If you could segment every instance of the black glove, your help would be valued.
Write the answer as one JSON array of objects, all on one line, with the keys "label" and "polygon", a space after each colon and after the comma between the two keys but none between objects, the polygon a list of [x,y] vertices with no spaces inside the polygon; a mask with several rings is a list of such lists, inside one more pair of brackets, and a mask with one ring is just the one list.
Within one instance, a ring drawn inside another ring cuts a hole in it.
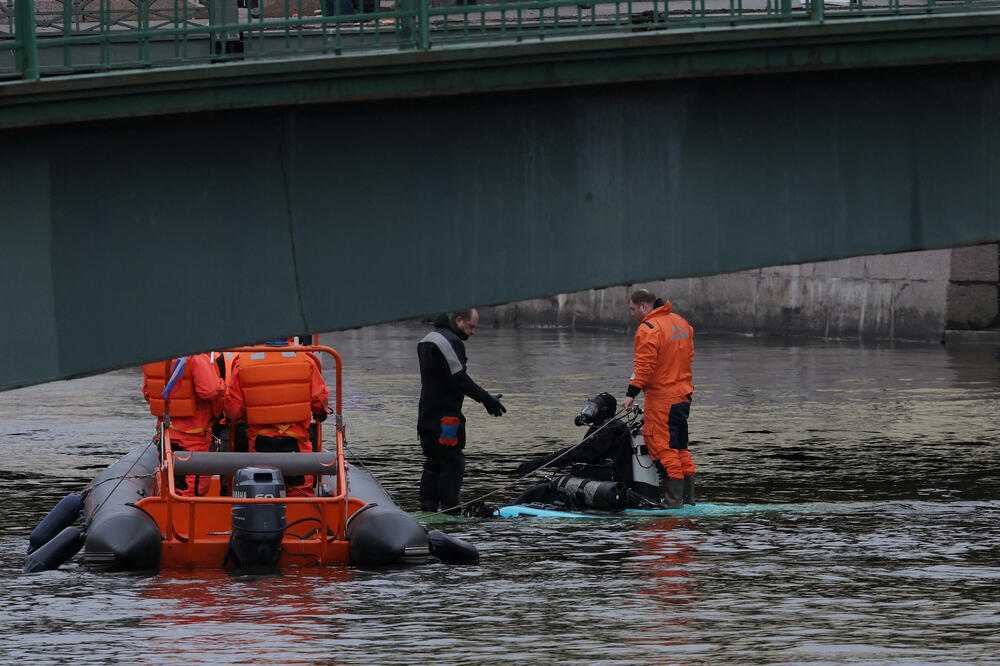
[{"label": "black glove", "polygon": [[542,466],[534,461],[527,461],[520,464],[517,468],[516,472],[517,476],[525,476]]},{"label": "black glove", "polygon": [[321,423],[325,421],[328,415],[326,411],[318,413],[313,413],[313,417],[315,421]]},{"label": "black glove", "polygon": [[507,410],[498,399],[503,395],[501,393],[496,396],[487,393],[487,397],[484,399],[483,404],[486,410],[491,416],[498,417],[502,416]]}]

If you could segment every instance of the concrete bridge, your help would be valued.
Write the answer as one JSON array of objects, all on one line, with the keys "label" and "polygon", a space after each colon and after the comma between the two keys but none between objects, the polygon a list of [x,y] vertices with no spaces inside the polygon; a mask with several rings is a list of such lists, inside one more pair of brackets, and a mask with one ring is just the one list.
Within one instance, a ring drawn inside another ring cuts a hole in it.
[{"label": "concrete bridge", "polygon": [[433,8],[424,0],[380,4],[379,13],[318,15],[278,16],[267,2],[257,18],[232,5],[165,18],[158,1],[87,13],[90,3],[55,3],[48,15],[18,0],[0,40],[0,307],[0,389],[74,376],[163,357],[308,331],[334,330],[473,304],[497,303],[603,286],[870,254],[978,244],[1000,239],[1000,69],[1000,7],[980,2],[756,4],[638,3],[517,2]]}]

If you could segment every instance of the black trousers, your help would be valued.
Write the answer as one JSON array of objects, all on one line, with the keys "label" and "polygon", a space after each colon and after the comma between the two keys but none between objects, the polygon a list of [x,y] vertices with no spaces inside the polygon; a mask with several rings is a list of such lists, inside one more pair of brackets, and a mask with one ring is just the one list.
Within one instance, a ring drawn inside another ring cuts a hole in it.
[{"label": "black trousers", "polygon": [[[255,441],[254,451],[259,452],[275,452],[280,453],[299,452],[301,447],[297,439],[287,436],[258,436]],[[312,494],[311,489],[314,481],[313,477],[295,476],[286,476],[284,480],[288,494],[297,494],[290,491],[294,489],[300,494]]]},{"label": "black trousers", "polygon": [[[421,435],[420,440],[425,461],[421,478],[419,497],[422,511],[437,511],[441,509],[450,509],[460,504],[459,495],[464,476],[465,459],[461,449],[457,447],[446,446],[438,443],[436,436],[427,436]],[[460,513],[459,508],[448,513]]]}]

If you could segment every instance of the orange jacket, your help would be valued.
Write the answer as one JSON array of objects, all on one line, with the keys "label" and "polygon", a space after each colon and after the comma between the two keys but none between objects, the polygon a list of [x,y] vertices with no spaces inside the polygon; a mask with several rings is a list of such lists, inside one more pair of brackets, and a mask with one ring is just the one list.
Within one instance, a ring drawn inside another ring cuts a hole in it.
[{"label": "orange jacket", "polygon": [[231,375],[232,363],[237,353],[230,351],[220,352],[216,351],[212,351],[210,355],[210,359],[218,371],[220,362],[218,358],[222,358],[221,362],[223,367],[223,380],[228,384]]},{"label": "orange jacket", "polygon": [[679,398],[693,393],[692,374],[692,361],[694,356],[693,329],[685,319],[672,312],[671,304],[667,302],[662,306],[651,311],[638,326],[634,342],[633,376],[630,382],[630,395],[638,388],[647,394],[647,400],[651,393],[659,398]]},{"label": "orange jacket", "polygon": [[249,423],[248,435],[252,443],[260,435],[286,435],[301,440],[307,439],[312,414],[326,411],[329,392],[317,364],[307,353],[282,350],[278,346],[274,351],[240,352],[234,360],[228,389],[225,400],[225,413],[230,422],[243,421]]},{"label": "orange jacket", "polygon": [[[206,353],[189,356],[183,376],[175,385],[170,397],[171,437],[180,442],[205,441],[214,416],[221,414],[222,398],[225,392],[225,384]],[[149,404],[151,413],[159,417],[163,416],[165,403],[162,393],[175,364],[175,360],[146,364],[142,366],[144,378],[142,388],[143,395]]]}]

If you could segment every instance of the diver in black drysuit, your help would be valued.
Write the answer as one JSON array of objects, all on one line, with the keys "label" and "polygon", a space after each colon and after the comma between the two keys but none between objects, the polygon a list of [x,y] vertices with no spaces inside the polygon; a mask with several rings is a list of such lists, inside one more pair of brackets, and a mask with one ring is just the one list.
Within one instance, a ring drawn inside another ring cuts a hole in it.
[{"label": "diver in black drysuit", "polygon": [[[626,489],[631,487],[633,481],[632,464],[632,440],[627,423],[614,417],[617,409],[616,398],[608,393],[601,393],[589,400],[574,422],[577,426],[590,425],[583,442],[575,447],[567,447],[555,452],[534,458],[519,465],[517,469],[518,476],[524,476],[551,463],[550,468],[565,468],[576,463],[582,463],[610,468],[611,479],[623,485]],[[557,497],[555,481],[550,480],[528,487],[518,498],[515,504],[552,503]],[[628,506],[635,508],[649,508],[650,502],[628,491]],[[569,469],[560,469],[560,474],[568,473]]]}]

